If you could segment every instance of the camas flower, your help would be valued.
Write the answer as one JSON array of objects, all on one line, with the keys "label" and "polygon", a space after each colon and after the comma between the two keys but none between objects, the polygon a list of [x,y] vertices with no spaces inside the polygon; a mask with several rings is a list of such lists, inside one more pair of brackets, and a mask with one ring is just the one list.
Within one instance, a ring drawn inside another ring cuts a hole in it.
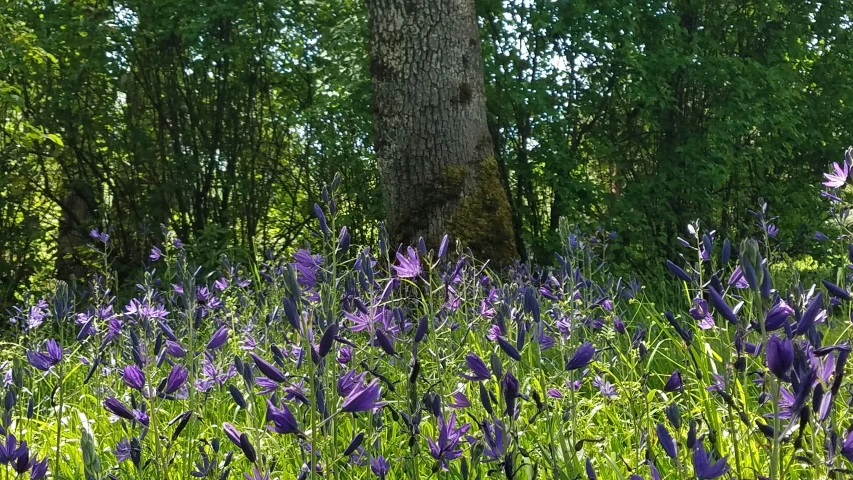
[{"label": "camas flower", "polygon": [[14,463],[26,451],[28,452],[26,441],[23,441],[19,446],[16,438],[12,433],[7,434],[5,443],[0,442],[0,464],[7,465],[10,463]]},{"label": "camas flower", "polygon": [[179,390],[185,383],[188,377],[188,373],[187,369],[179,365],[174,365],[171,370],[166,380],[162,393],[169,395],[173,394]]},{"label": "camas flower", "polygon": [[847,301],[851,300],[851,294],[844,288],[826,280],[822,280],[823,285],[832,296],[841,300]]},{"label": "camas flower", "polygon": [[773,334],[768,339],[766,347],[766,360],[768,368],[779,378],[784,379],[788,378],[788,372],[791,368],[793,364],[794,356],[793,346],[790,339],[786,338],[782,341],[777,335]]},{"label": "camas flower", "polygon": [[345,398],[342,407],[342,411],[353,413],[370,410],[384,406],[387,402],[380,402],[381,391],[378,379],[375,379],[365,386],[361,385],[355,387]]},{"label": "camas flower", "polygon": [[27,351],[27,360],[30,365],[42,371],[48,371],[62,360],[63,354],[62,349],[54,339],[49,339],[46,343],[46,352]]},{"label": "camas flower", "polygon": [[618,396],[615,387],[609,382],[600,376],[596,375],[591,384],[600,390],[598,391],[604,396],[608,398],[613,398]]},{"label": "camas flower", "polygon": [[571,358],[566,365],[566,370],[572,371],[586,367],[590,363],[594,356],[595,352],[595,348],[591,342],[586,342],[578,347]]},{"label": "camas flower", "polygon": [[428,437],[429,450],[431,455],[435,460],[440,461],[443,468],[447,469],[447,462],[460,457],[463,453],[461,448],[458,448],[458,443],[469,429],[471,424],[467,423],[456,429],[456,415],[454,411],[447,420],[442,416],[439,417],[439,433],[437,441]]},{"label": "camas flower", "polygon": [[355,370],[350,370],[339,378],[337,382],[337,392],[339,396],[346,397],[357,387],[363,385],[364,381],[366,377],[366,373],[357,374]]},{"label": "camas flower", "polygon": [[273,426],[267,426],[266,429],[282,434],[291,434],[299,432],[298,424],[295,417],[287,406],[282,402],[282,408],[278,408],[268,399],[266,401],[267,407],[266,420],[273,422]]},{"label": "camas flower", "polygon": [[213,333],[206,346],[206,348],[210,350],[217,349],[223,346],[227,341],[229,332],[228,327],[223,325],[217,331]]},{"label": "camas flower", "polygon": [[749,284],[747,280],[744,275],[742,267],[739,264],[734,271],[733,271],[728,280],[728,285],[733,286],[739,289],[744,289],[749,287]]},{"label": "camas flower", "polygon": [[411,247],[408,247],[406,256],[399,252],[396,255],[399,265],[393,265],[392,267],[400,278],[414,278],[421,274],[421,270],[420,260],[417,251]]},{"label": "camas flower", "polygon": [[727,463],[727,457],[724,457],[717,461],[712,463],[709,453],[705,451],[704,447],[701,441],[696,444],[693,456],[694,475],[700,480],[710,480],[718,478],[728,473],[730,467]]},{"label": "camas flower", "polygon": [[[488,461],[500,461],[506,453],[507,443],[507,438],[505,434],[505,428],[503,424],[500,420],[494,420],[494,424],[484,420],[480,425],[481,430],[484,435],[484,455]],[[469,442],[476,441],[472,437],[468,437]]]},{"label": "camas flower", "polygon": [[122,438],[118,443],[113,451],[119,463],[126,461],[131,459],[131,445],[130,441],[126,438]]},{"label": "camas flower", "polygon": [[831,188],[840,188],[844,186],[849,175],[849,165],[844,161],[840,166],[837,162],[833,162],[833,172],[828,173],[824,173],[825,180],[822,185]]},{"label": "camas flower", "polygon": [[259,469],[257,465],[254,465],[251,474],[247,473],[244,473],[243,476],[245,480],[270,480],[270,474],[269,470],[263,472]]},{"label": "camas flower", "polygon": [[682,389],[683,387],[682,376],[681,378],[680,370],[676,369],[670,376],[664,386],[664,392],[674,392]]},{"label": "camas flower", "polygon": [[478,355],[471,353],[466,356],[465,362],[472,374],[459,374],[464,378],[471,381],[479,381],[491,379],[491,373],[482,359]]},{"label": "camas flower", "polygon": [[816,322],[825,315],[825,311],[822,309],[823,301],[823,292],[818,292],[810,301],[796,325],[795,334],[800,335],[807,333]]},{"label": "camas flower", "polygon": [[466,395],[462,391],[458,391],[451,395],[453,400],[447,405],[453,408],[460,409],[469,407],[471,405],[470,401]]},{"label": "camas flower", "polygon": [[848,461],[853,462],[853,430],[849,431],[843,441],[841,447],[842,447],[840,452]]},{"label": "camas flower", "polygon": [[353,354],[352,347],[348,346],[344,346],[338,349],[338,354],[336,360],[339,364],[344,365],[348,364],[352,360]]},{"label": "camas flower", "polygon": [[709,330],[716,326],[709,307],[707,301],[700,297],[698,297],[693,300],[693,308],[689,309],[689,313],[697,322],[697,326],[703,330]]},{"label": "camas flower", "polygon": [[278,383],[282,383],[286,380],[286,376],[276,367],[253,352],[250,355],[258,369],[265,375],[272,380]]},{"label": "camas flower", "polygon": [[130,420],[134,420],[135,418],[133,412],[120,401],[114,397],[107,397],[104,402],[104,407],[109,411],[118,417],[123,419]]},{"label": "camas flower", "polygon": [[677,458],[677,447],[673,438],[666,427],[662,423],[658,423],[656,427],[656,431],[659,443],[668,456],[673,459]]},{"label": "camas flower", "polygon": [[308,250],[302,249],[298,249],[294,255],[295,262],[290,265],[297,271],[297,281],[305,287],[310,289],[315,287],[317,283],[317,275],[324,262],[322,255],[312,255]]},{"label": "camas flower", "polygon": [[386,476],[390,469],[390,463],[381,455],[379,455],[370,460],[370,467],[372,472],[381,480],[385,480]]},{"label": "camas flower", "polygon": [[124,367],[122,374],[122,379],[128,386],[141,392],[145,385],[145,374],[137,365],[129,365]]},{"label": "camas flower", "polygon": [[228,439],[238,447],[240,447],[240,438],[242,434],[236,427],[229,423],[225,422],[222,427],[225,434]]},{"label": "camas flower", "polygon": [[666,262],[666,266],[670,271],[672,273],[681,280],[688,283],[692,283],[692,279],[690,275],[680,267],[668,259]]}]

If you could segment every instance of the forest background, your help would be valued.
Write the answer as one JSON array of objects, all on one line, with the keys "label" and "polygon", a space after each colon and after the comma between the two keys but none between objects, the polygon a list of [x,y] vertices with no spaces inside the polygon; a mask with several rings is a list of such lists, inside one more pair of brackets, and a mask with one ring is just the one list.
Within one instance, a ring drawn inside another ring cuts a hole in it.
[{"label": "forest background", "polygon": [[[110,234],[111,260],[124,286],[132,286],[152,251],[172,229],[188,246],[195,263],[212,268],[223,254],[246,263],[266,253],[288,253],[309,239],[323,184],[341,172],[338,210],[355,244],[374,244],[386,212],[375,150],[367,7],[362,2],[341,0],[65,1],[13,0],[0,5],[0,309],[50,289],[50,279],[81,276],[98,255],[86,247],[92,227]],[[814,240],[816,231],[828,232],[826,204],[814,182],[853,140],[853,20],[849,1],[600,0],[595,1],[477,0],[488,126],[503,188],[508,196],[518,258],[548,265],[559,242],[556,227],[561,216],[588,232],[617,232],[607,249],[616,271],[643,271],[652,279],[663,275],[663,259],[676,257],[676,239],[696,218],[720,237],[740,238],[757,228],[749,212],[766,200],[779,247],[804,270],[818,269],[830,248]]]}]

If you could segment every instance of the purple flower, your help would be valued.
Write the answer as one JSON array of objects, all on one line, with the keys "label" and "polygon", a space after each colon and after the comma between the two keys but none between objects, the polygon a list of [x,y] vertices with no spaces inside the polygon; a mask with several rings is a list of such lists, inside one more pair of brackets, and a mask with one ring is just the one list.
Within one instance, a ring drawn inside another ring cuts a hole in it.
[{"label": "purple flower", "polygon": [[604,379],[600,376],[596,375],[592,382],[593,386],[599,389],[600,394],[608,398],[613,398],[619,395],[618,394],[614,386],[609,382]]},{"label": "purple flower", "polygon": [[387,402],[379,402],[381,392],[378,379],[374,379],[366,386],[360,385],[356,386],[346,397],[343,402],[342,411],[353,413],[370,410],[384,406]]},{"label": "purple flower", "polygon": [[851,430],[844,439],[842,443],[841,453],[848,461],[853,462],[853,430]]},{"label": "purple flower", "polygon": [[795,335],[801,335],[807,333],[810,329],[818,320],[825,313],[822,308],[823,298],[823,292],[818,292],[810,301],[801,317],[797,323],[795,331]]},{"label": "purple flower", "polygon": [[222,325],[217,331],[213,333],[206,346],[206,348],[211,350],[220,348],[227,342],[228,338],[229,331],[227,326]]},{"label": "purple flower", "polygon": [[469,407],[471,405],[470,401],[467,397],[461,390],[452,394],[453,401],[447,404],[452,408],[460,409]]},{"label": "purple flower", "polygon": [[47,457],[46,457],[39,461],[34,458],[29,462],[30,480],[41,480],[46,478],[47,472],[48,461]]},{"label": "purple flower", "polygon": [[339,396],[346,397],[357,387],[363,385],[364,381],[366,377],[366,373],[357,374],[354,370],[350,370],[339,378],[337,382],[337,391]]},{"label": "purple flower", "polygon": [[710,480],[718,478],[726,474],[729,470],[729,466],[727,463],[727,457],[722,458],[713,464],[709,453],[705,451],[704,447],[701,441],[697,443],[693,456],[693,463],[695,476],[700,480]]},{"label": "purple flower", "polygon": [[841,300],[847,301],[851,300],[851,295],[846,289],[842,287],[832,283],[826,280],[822,280],[822,283],[829,293],[831,295]]},{"label": "purple flower", "polygon": [[104,402],[104,407],[109,411],[118,417],[128,420],[135,420],[133,412],[128,408],[120,401],[114,397],[107,397]]},{"label": "purple flower", "polygon": [[166,340],[166,345],[165,349],[166,353],[173,357],[178,358],[182,358],[186,356],[186,352],[181,345],[177,342],[170,340]]},{"label": "purple flower", "polygon": [[394,265],[392,267],[400,278],[413,278],[418,276],[421,272],[420,260],[416,250],[411,247],[408,247],[406,256],[398,252],[396,255],[399,265]]},{"label": "purple flower", "polygon": [[505,401],[506,409],[505,411],[507,415],[515,416],[516,412],[515,406],[516,404],[516,400],[519,395],[519,383],[515,376],[508,370],[505,374],[501,384],[502,393]]},{"label": "purple flower", "polygon": [[672,273],[681,280],[688,283],[692,283],[692,279],[690,275],[680,267],[668,259],[666,262],[666,266],[670,271]]},{"label": "purple flower", "polygon": [[381,455],[379,455],[370,460],[370,466],[371,470],[380,480],[384,480],[390,469],[390,463]]},{"label": "purple flower", "polygon": [[591,342],[587,342],[579,346],[571,358],[566,365],[566,370],[572,371],[586,367],[591,361],[595,353],[595,348]]},{"label": "purple flower", "polygon": [[446,470],[447,462],[460,457],[463,453],[461,448],[458,448],[458,443],[469,429],[471,424],[467,423],[456,429],[456,415],[454,411],[447,420],[442,416],[439,417],[439,431],[438,440],[427,437],[430,453],[433,458],[441,462],[442,465]]},{"label": "purple flower", "polygon": [[785,379],[793,364],[794,356],[793,346],[790,339],[786,338],[782,341],[777,335],[773,334],[768,338],[765,355],[768,368],[779,378]]},{"label": "purple flower", "polygon": [[817,241],[826,241],[830,239],[827,235],[819,231],[815,231],[813,238]]},{"label": "purple flower", "polygon": [[288,407],[282,402],[282,409],[277,408],[269,399],[266,400],[267,408],[267,412],[266,416],[267,420],[273,422],[273,426],[267,426],[267,429],[274,431],[280,434],[287,434],[298,433],[299,431],[298,425],[296,419]]},{"label": "purple flower", "polygon": [[693,308],[689,309],[689,313],[697,322],[697,326],[703,330],[709,330],[716,326],[710,311],[707,301],[700,297],[698,297],[693,300]]},{"label": "purple flower", "polygon": [[730,322],[736,325],[738,324],[738,320],[737,316],[731,307],[726,303],[721,294],[715,288],[711,287],[707,289],[711,303],[717,312],[717,313]]},{"label": "purple flower", "polygon": [[353,354],[352,347],[348,346],[343,346],[338,350],[338,354],[336,359],[339,364],[344,365],[348,364],[352,360]]},{"label": "purple flower", "polygon": [[771,224],[768,223],[765,228],[766,234],[767,232],[768,237],[772,238],[776,237],[778,233],[778,229],[775,225]]},{"label": "purple flower", "polygon": [[[481,430],[484,435],[484,456],[490,461],[498,461],[505,455],[507,444],[507,439],[505,435],[504,426],[500,420],[495,420],[493,424],[487,421],[483,421],[480,425]],[[471,441],[470,436],[468,441]]]},{"label": "purple flower", "polygon": [[48,371],[62,360],[63,354],[62,349],[54,339],[50,339],[46,341],[46,353],[30,351],[27,352],[27,361],[34,367],[43,371]]},{"label": "purple flower", "polygon": [[497,341],[501,349],[511,358],[516,361],[521,361],[521,356],[519,351],[508,341],[502,336],[497,337]]},{"label": "purple flower", "polygon": [[188,373],[187,369],[179,365],[174,365],[171,370],[166,380],[163,392],[164,394],[169,395],[173,394],[179,390],[185,383],[188,377]]},{"label": "purple flower", "polygon": [[839,188],[844,186],[849,175],[849,165],[844,161],[840,166],[837,162],[833,162],[833,166],[834,172],[824,173],[826,179],[823,183],[824,186],[831,188]]},{"label": "purple flower", "polygon": [[626,332],[626,326],[619,316],[614,315],[613,319],[614,329],[617,333],[621,334],[625,334]]},{"label": "purple flower", "polygon": [[238,430],[232,424],[225,422],[222,427],[225,434],[228,439],[237,446],[240,447],[240,438],[242,433]]},{"label": "purple flower", "polygon": [[317,283],[317,275],[324,262],[322,255],[313,255],[308,251],[304,249],[299,249],[294,255],[295,262],[291,264],[297,273],[297,281],[306,288],[314,288]]},{"label": "purple flower", "polygon": [[728,285],[734,286],[739,289],[744,289],[749,286],[748,282],[743,273],[742,267],[739,264],[734,271],[733,271],[728,280]]},{"label": "purple flower", "polygon": [[560,390],[553,388],[548,388],[547,393],[548,397],[556,399],[560,399],[564,397],[563,396],[562,392],[560,392]]},{"label": "purple flower", "polygon": [[674,392],[682,389],[683,387],[682,376],[681,378],[680,370],[676,369],[670,376],[664,386],[664,392]]},{"label": "purple flower", "polygon": [[253,352],[250,355],[259,370],[265,375],[272,380],[281,383],[286,380],[286,376],[277,368]]},{"label": "purple flower", "polygon": [[278,389],[279,385],[278,383],[268,378],[264,377],[256,377],[254,380],[256,386],[261,387],[260,395],[266,395],[275,391]]},{"label": "purple flower", "polygon": [[96,240],[99,240],[105,244],[109,243],[110,237],[106,232],[100,232],[97,228],[93,228],[89,233],[90,237]]},{"label": "purple flower", "polygon": [[15,436],[9,433],[6,438],[5,445],[0,441],[0,464],[7,465],[11,462],[15,462],[25,451],[28,452],[26,441],[22,441],[20,445],[17,444],[17,440]]},{"label": "purple flower", "polygon": [[464,378],[471,381],[479,381],[491,379],[491,373],[482,359],[478,355],[471,353],[466,356],[465,361],[467,366],[470,370],[472,374],[459,374]]},{"label": "purple flower", "polygon": [[659,443],[668,456],[673,459],[677,458],[677,450],[676,443],[666,427],[662,423],[658,423],[656,427],[656,431]]},{"label": "purple flower", "polygon": [[444,257],[447,251],[449,243],[449,237],[446,233],[442,238],[438,249],[437,256],[440,259]]},{"label": "purple flower", "polygon": [[162,251],[156,246],[153,246],[151,250],[149,255],[149,259],[152,261],[156,261],[160,259],[162,255]]},{"label": "purple flower", "polygon": [[765,319],[765,330],[769,332],[777,330],[783,327],[787,321],[788,317],[793,313],[793,309],[788,304],[782,300],[780,300],[774,304],[768,312]]},{"label": "purple flower", "polygon": [[132,453],[130,441],[126,438],[122,438],[118,443],[113,451],[119,463],[126,461],[131,459],[131,455]]},{"label": "purple flower", "polygon": [[141,392],[145,385],[145,374],[137,365],[129,365],[124,367],[122,374],[122,379],[128,386]]},{"label": "purple flower", "polygon": [[587,458],[585,464],[585,469],[588,479],[589,480],[597,480],[597,476],[593,468],[592,463],[590,458]]},{"label": "purple flower", "polygon": [[270,480],[270,473],[268,470],[262,473],[259,469],[257,465],[255,465],[251,474],[245,473],[243,475],[245,480]]}]

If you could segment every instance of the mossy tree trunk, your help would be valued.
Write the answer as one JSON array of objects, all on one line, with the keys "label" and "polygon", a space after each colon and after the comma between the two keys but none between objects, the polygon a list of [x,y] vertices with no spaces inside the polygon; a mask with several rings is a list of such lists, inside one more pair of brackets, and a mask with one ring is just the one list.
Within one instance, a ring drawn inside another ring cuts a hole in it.
[{"label": "mossy tree trunk", "polygon": [[508,198],[502,185],[487,124],[480,40],[473,0],[367,0],[369,18],[370,60],[373,93],[374,137],[388,218],[388,225],[393,241],[412,243],[422,236],[433,247],[445,232],[471,248],[475,255],[504,266],[517,254]]}]

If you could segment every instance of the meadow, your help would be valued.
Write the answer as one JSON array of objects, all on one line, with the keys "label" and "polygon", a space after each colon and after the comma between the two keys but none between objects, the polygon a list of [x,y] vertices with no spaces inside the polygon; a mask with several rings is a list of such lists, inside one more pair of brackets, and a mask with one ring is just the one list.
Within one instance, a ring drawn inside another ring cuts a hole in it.
[{"label": "meadow", "polygon": [[[619,232],[581,232],[563,219],[558,231],[562,244],[553,267],[517,264],[497,272],[447,237],[435,248],[389,245],[381,226],[378,246],[354,246],[336,211],[337,179],[325,188],[316,212],[315,250],[300,249],[286,258],[265,257],[250,265],[234,265],[225,257],[217,271],[202,271],[192,264],[180,239],[169,231],[166,242],[152,249],[132,299],[117,300],[109,231],[91,231],[91,246],[103,260],[86,284],[74,286],[57,281],[52,297],[34,298],[11,313],[13,335],[4,342],[1,478],[109,479],[483,479],[850,478],[853,440],[850,426],[851,382],[844,372],[850,351],[851,295],[847,288],[853,252],[837,266],[838,276],[805,286],[790,267],[783,276],[774,266],[787,261],[773,244],[777,229],[766,204],[755,211],[755,238],[719,239],[698,221],[685,226],[680,258],[662,259],[675,280],[664,307],[638,279],[614,277],[607,261],[608,244]],[[842,233],[848,205],[843,197],[851,160],[850,153],[825,179],[823,195]],[[816,232],[814,241],[835,242],[845,249],[848,236]]]}]

